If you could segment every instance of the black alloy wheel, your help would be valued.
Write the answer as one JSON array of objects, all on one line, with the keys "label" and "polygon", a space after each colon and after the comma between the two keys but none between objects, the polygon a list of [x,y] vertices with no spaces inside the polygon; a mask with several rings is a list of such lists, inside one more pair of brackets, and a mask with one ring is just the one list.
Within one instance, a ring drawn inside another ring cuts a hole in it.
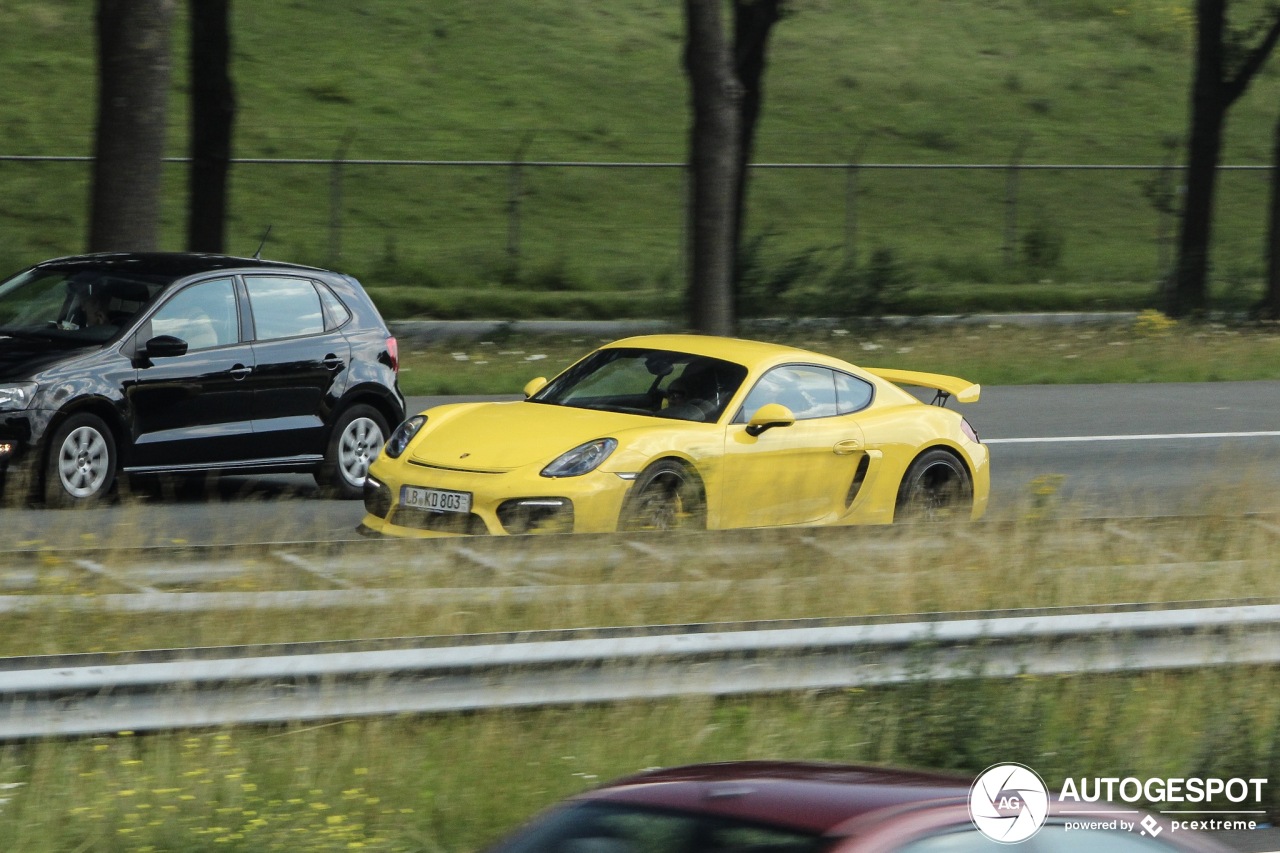
[{"label": "black alloy wheel", "polygon": [[706,528],[706,506],[704,490],[700,480],[688,467],[676,461],[664,460],[653,464],[639,475],[624,505],[618,529],[625,531],[701,529]]},{"label": "black alloy wheel", "polygon": [[964,463],[949,451],[934,448],[925,452],[915,459],[909,467],[901,483],[896,504],[895,520],[929,522],[968,519],[973,501],[973,486],[972,479]]}]

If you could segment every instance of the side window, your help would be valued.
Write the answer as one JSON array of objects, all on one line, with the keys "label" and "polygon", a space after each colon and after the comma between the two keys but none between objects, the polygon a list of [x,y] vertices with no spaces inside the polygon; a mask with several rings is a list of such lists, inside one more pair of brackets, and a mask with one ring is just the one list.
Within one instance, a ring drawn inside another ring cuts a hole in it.
[{"label": "side window", "polygon": [[190,351],[237,343],[239,339],[238,319],[234,287],[231,278],[197,283],[185,288],[163,304],[152,316],[142,334],[142,340],[161,335],[170,335],[186,341]]},{"label": "side window", "polygon": [[351,313],[336,295],[327,287],[320,284],[317,288],[324,310],[326,330],[334,330],[346,324],[351,318]]},{"label": "side window", "polygon": [[837,415],[837,404],[834,372],[827,368],[805,365],[787,365],[775,368],[763,376],[748,395],[737,418],[736,422],[746,422],[762,406],[768,403],[779,403],[787,407],[799,420],[829,417]]},{"label": "side window", "polygon": [[258,276],[246,276],[245,281],[249,294],[250,307],[253,314],[256,340],[265,340],[317,334],[325,331],[324,313],[316,287],[310,280],[290,277]]},{"label": "side window", "polygon": [[842,415],[858,411],[866,407],[870,404],[873,394],[873,386],[864,380],[841,372],[836,372],[835,376],[838,413]]}]

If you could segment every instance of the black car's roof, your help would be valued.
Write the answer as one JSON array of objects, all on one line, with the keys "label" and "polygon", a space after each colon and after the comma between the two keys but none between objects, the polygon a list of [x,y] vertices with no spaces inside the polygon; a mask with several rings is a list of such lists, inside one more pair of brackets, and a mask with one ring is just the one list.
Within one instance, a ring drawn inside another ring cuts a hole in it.
[{"label": "black car's roof", "polygon": [[198,273],[228,269],[258,269],[263,268],[303,270],[313,272],[325,272],[318,268],[257,258],[247,258],[216,254],[169,252],[98,253],[63,257],[44,261],[35,266],[43,268],[110,270],[177,279]]}]

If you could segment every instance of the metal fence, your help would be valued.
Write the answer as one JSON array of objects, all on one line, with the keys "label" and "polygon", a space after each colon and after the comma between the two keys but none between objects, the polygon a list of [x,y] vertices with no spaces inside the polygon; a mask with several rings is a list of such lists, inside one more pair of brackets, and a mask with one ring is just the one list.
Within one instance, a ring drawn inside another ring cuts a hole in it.
[{"label": "metal fence", "polygon": [[[571,278],[636,287],[682,284],[686,246],[686,164],[679,162],[634,162],[523,160],[349,159],[341,156],[327,159],[241,158],[233,161],[227,250],[251,254],[271,226],[270,254],[295,260],[344,265],[386,283],[449,285],[464,269],[483,279],[520,279],[549,290],[572,287]],[[1150,164],[912,163],[807,163],[752,164],[747,232],[773,264],[815,258],[830,267],[861,263],[873,249],[886,248],[914,268],[947,280],[993,280],[1014,272],[1023,279],[1155,281],[1170,267],[1182,167]],[[22,214],[0,218],[0,243],[26,256],[67,253],[83,247],[91,157],[0,156],[0,195],[26,201]],[[1270,165],[1222,166],[1215,231],[1220,278],[1244,278],[1262,272]],[[163,245],[182,246],[187,159],[169,158]]]}]

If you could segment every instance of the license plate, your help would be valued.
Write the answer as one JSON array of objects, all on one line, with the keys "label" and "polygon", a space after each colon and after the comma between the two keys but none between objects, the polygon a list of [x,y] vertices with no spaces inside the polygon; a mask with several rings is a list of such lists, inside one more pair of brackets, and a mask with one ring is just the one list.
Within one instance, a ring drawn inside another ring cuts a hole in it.
[{"label": "license plate", "polygon": [[438,512],[447,512],[468,513],[471,509],[472,494],[468,493],[408,486],[402,486],[400,504],[404,506]]}]

